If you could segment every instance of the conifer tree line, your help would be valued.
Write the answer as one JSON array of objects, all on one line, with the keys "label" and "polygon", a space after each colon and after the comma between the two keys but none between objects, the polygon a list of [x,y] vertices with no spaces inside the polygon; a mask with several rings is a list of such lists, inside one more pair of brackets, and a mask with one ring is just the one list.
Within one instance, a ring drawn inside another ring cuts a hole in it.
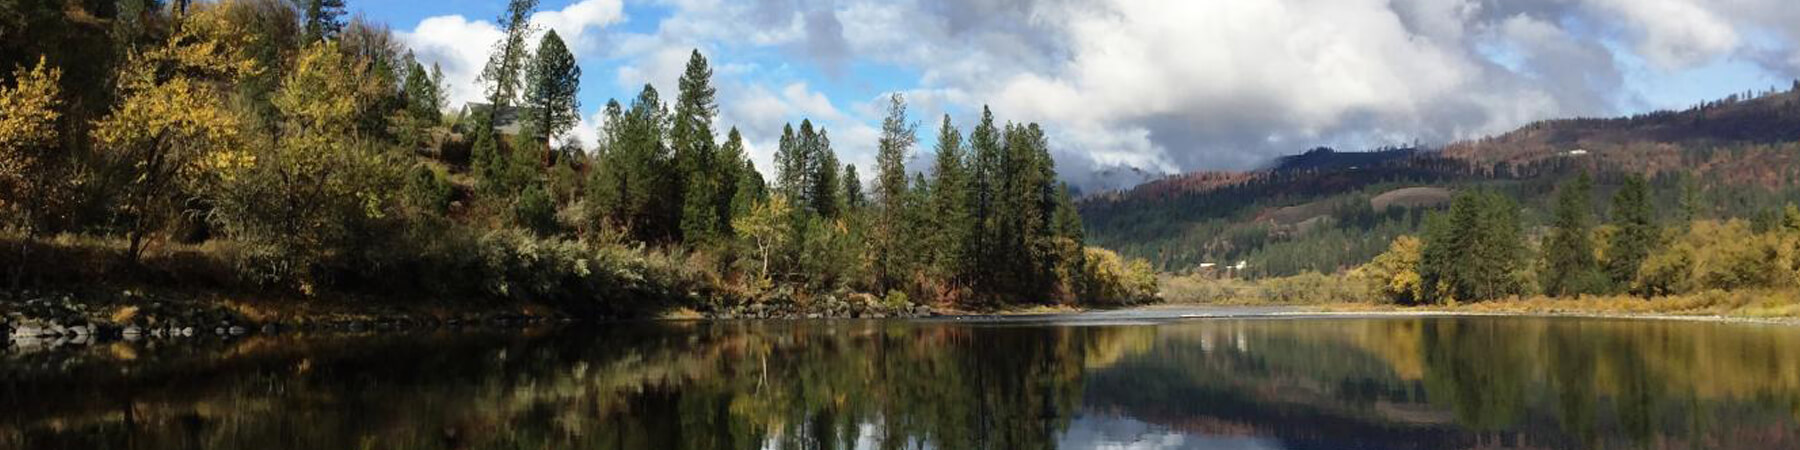
[{"label": "conifer tree line", "polygon": [[1547,227],[1535,236],[1522,229],[1518,211],[1522,208],[1509,197],[1493,190],[1474,189],[1458,193],[1447,210],[1427,216],[1422,239],[1403,235],[1387,251],[1351,274],[1367,282],[1371,290],[1401,304],[1488,300],[1531,295],[1565,298],[1627,294],[1644,297],[1687,294],[1712,290],[1800,288],[1800,208],[1792,204],[1750,220],[1705,218],[1700,212],[1698,184],[1682,183],[1680,222],[1669,226],[1657,223],[1649,182],[1640,175],[1627,175],[1610,197],[1597,198],[1592,177],[1584,171],[1557,185]]},{"label": "conifer tree line", "polygon": [[[6,38],[0,60],[16,68],[0,79],[0,217],[21,252],[58,250],[47,237],[76,234],[116,243],[131,267],[156,268],[172,251],[192,250],[230,267],[232,282],[311,293],[337,289],[424,289],[446,295],[620,301],[595,297],[682,295],[801,302],[866,293],[892,301],[992,303],[1146,300],[1156,289],[1146,264],[1083,245],[1082,226],[1067,187],[1058,181],[1045,132],[1036,124],[999,123],[987,109],[966,135],[946,116],[940,121],[930,171],[909,173],[905,165],[919,153],[919,130],[900,95],[890,97],[873,167],[859,168],[839,160],[829,131],[807,119],[784,127],[768,171],[752,165],[744,135],[733,126],[721,130],[710,63],[694,50],[670,100],[648,84],[630,100],[602,105],[598,148],[584,149],[570,133],[580,121],[580,68],[563,37],[530,23],[537,0],[512,0],[496,21],[502,32],[479,76],[485,104],[448,105],[442,70],[422,64],[381,25],[344,17],[345,0],[226,0],[198,3],[119,0],[92,12],[106,28],[103,51],[64,52],[47,43]],[[75,40],[94,39],[59,11],[33,3],[6,14],[7,26]],[[107,89],[83,91],[75,85],[96,80]],[[43,276],[17,270],[13,282]]]}]

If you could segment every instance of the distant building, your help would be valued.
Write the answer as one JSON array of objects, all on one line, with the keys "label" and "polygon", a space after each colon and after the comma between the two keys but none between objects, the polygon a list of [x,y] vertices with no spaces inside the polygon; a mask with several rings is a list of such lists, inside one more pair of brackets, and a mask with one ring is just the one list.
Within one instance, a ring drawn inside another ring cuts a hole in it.
[{"label": "distant building", "polygon": [[[522,132],[524,121],[524,114],[530,112],[530,108],[514,106],[506,106],[501,109],[495,119],[495,130],[504,135],[516,135]],[[491,104],[470,102],[465,104],[461,111],[461,115],[467,120],[475,120],[488,114],[491,107]]]}]

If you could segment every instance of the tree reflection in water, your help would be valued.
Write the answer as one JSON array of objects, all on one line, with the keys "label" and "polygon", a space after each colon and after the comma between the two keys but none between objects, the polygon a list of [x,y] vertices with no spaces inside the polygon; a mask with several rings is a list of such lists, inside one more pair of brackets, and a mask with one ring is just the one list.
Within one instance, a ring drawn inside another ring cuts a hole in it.
[{"label": "tree reflection in water", "polygon": [[1800,398],[1800,330],[1784,327],[1641,321],[1467,318],[1409,319],[1193,321],[1131,326],[1084,326],[1007,323],[877,322],[665,323],[523,333],[344,338],[287,337],[176,345],[109,344],[62,352],[6,355],[0,381],[0,448],[359,448],[406,449],[595,448],[603,449],[1080,448],[1129,443],[1148,448],[1633,448],[1795,447]]}]

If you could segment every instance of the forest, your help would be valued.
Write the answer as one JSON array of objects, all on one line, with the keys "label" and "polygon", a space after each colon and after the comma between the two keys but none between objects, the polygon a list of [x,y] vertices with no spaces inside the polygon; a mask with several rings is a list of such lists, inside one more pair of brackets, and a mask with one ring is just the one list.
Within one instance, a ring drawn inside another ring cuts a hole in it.
[{"label": "forest", "polygon": [[137,285],[260,293],[303,299],[346,294],[387,300],[425,296],[482,302],[529,301],[580,313],[626,315],[672,308],[710,309],[757,302],[804,306],[857,301],[900,310],[916,303],[972,308],[1022,304],[1131,304],[1153,299],[1157,285],[1149,265],[1088,244],[1068,186],[1059,182],[1044,131],[1036,124],[1002,123],[987,109],[966,134],[946,116],[938,124],[930,171],[908,173],[905,162],[918,155],[919,130],[900,94],[892,95],[881,125],[876,168],[840,164],[829,131],[806,120],[783,130],[773,168],[754,167],[740,132],[719,123],[709,60],[694,50],[671,100],[647,84],[635,98],[604,104],[597,148],[584,149],[569,132],[579,121],[579,65],[560,37],[529,22],[537,0],[511,0],[497,22],[503,32],[480,76],[486,103],[449,106],[441,70],[423,65],[384,25],[346,16],[345,0],[72,0],[4,3],[0,8],[0,240],[10,288]]},{"label": "forest", "polygon": [[1404,304],[1449,303],[1535,296],[1574,298],[1625,294],[1645,298],[1740,291],[1790,290],[1800,286],[1800,208],[1791,202],[1775,214],[1761,214],[1752,220],[1698,219],[1699,197],[1693,183],[1684,191],[1674,224],[1659,223],[1647,180],[1631,176],[1610,198],[1607,223],[1599,224],[1595,219],[1593,178],[1582,172],[1557,186],[1548,226],[1534,238],[1520,224],[1517,201],[1493,190],[1472,190],[1458,194],[1446,212],[1428,214],[1422,237],[1402,236],[1394,240],[1388,250],[1348,275],[1367,284],[1370,291],[1393,302]]}]

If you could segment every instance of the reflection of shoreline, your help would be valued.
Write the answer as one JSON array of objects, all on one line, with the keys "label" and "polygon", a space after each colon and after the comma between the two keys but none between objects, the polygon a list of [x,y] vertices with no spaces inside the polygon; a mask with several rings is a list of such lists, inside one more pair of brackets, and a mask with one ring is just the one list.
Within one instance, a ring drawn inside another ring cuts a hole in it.
[{"label": "reflection of shoreline", "polygon": [[1384,305],[1351,304],[1347,305],[1261,306],[1235,306],[1180,304],[1161,304],[1127,309],[1026,316],[967,316],[953,319],[976,322],[1021,322],[1076,323],[1131,320],[1160,322],[1178,320],[1213,319],[1345,319],[1491,317],[1598,319],[1603,320],[1644,320],[1800,326],[1800,317],[1763,317],[1659,313],[1565,311],[1492,311],[1469,308],[1495,307],[1478,304],[1454,307],[1421,307],[1407,308]]}]

